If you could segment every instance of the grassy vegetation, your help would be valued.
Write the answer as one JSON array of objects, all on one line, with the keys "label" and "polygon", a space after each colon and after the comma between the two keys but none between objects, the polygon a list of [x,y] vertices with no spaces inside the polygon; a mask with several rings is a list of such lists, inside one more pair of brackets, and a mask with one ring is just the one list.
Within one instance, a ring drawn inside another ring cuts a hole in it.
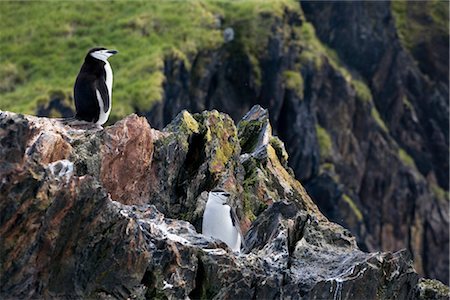
[{"label": "grassy vegetation", "polygon": [[320,154],[321,160],[331,156],[332,152],[332,141],[330,136],[326,130],[318,124],[316,124],[316,131],[317,139],[319,144]]},{"label": "grassy vegetation", "polygon": [[355,203],[347,194],[343,194],[342,198],[344,202],[346,202],[349,206],[355,215],[359,222],[363,220],[363,215],[361,211]]},{"label": "grassy vegetation", "polygon": [[405,165],[415,169],[417,169],[416,165],[413,158],[404,150],[404,149],[400,148],[398,150],[398,155],[400,159]]},{"label": "grassy vegetation", "polygon": [[302,64],[312,63],[317,69],[321,68],[324,58],[328,59],[329,64],[343,76],[348,83],[352,85],[356,93],[356,97],[360,100],[366,102],[372,102],[372,95],[370,90],[366,83],[356,77],[350,72],[348,68],[341,60],[335,50],[331,49],[320,41],[316,35],[313,25],[305,21],[302,26],[298,30],[301,37],[300,43],[303,50],[301,51],[300,60]]},{"label": "grassy vegetation", "polygon": [[420,43],[432,38],[435,34],[449,35],[449,26],[448,22],[449,18],[449,2],[440,0],[420,1],[417,2],[401,0],[391,1],[392,12],[394,16],[400,39],[406,48],[411,50]]},{"label": "grassy vegetation", "polygon": [[284,71],[283,75],[285,84],[287,88],[292,90],[302,99],[303,99],[304,93],[304,81],[302,75],[299,71]]},{"label": "grassy vegetation", "polygon": [[82,1],[22,2],[0,2],[0,109],[33,114],[39,101],[47,99],[50,92],[56,90],[64,94],[71,95],[74,81],[88,49],[95,46],[103,46],[119,50],[119,54],[111,59],[115,77],[112,117],[120,117],[130,113],[137,109],[148,109],[154,101],[159,101],[162,97],[162,85],[165,79],[163,72],[164,58],[173,56],[184,60],[188,68],[191,57],[200,50],[214,49],[223,45],[222,30],[228,26],[235,28],[237,42],[243,50],[254,56],[260,51],[265,51],[265,42],[270,33],[271,19],[282,15],[286,6],[299,9],[298,3],[292,0],[267,1],[261,0],[226,2],[207,1],[136,1],[86,2]]},{"label": "grassy vegetation", "polygon": [[436,184],[435,183],[431,183],[430,186],[433,193],[439,200],[444,201],[450,201],[449,192],[443,189]]},{"label": "grassy vegetation", "polygon": [[372,100],[372,95],[370,90],[366,84],[363,81],[355,79],[352,82],[354,88],[356,93],[356,97],[360,100],[364,101],[365,102],[371,102]]},{"label": "grassy vegetation", "polygon": [[371,111],[371,115],[372,117],[375,121],[380,127],[383,131],[388,132],[389,132],[389,130],[385,123],[381,117],[378,111],[375,106],[372,106]]}]

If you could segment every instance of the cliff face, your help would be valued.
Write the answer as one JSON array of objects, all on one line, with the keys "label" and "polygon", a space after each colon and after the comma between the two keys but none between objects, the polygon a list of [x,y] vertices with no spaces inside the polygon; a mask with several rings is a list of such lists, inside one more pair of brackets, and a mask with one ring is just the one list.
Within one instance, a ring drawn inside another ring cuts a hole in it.
[{"label": "cliff face", "polygon": [[[7,112],[0,112],[0,198],[0,233],[2,237],[1,298],[71,298],[76,297],[153,299],[158,298],[299,298],[375,299],[445,297],[449,289],[435,281],[419,281],[406,252],[388,253],[366,253],[359,250],[352,235],[344,228],[327,220],[319,211],[287,165],[287,154],[281,141],[272,134],[267,111],[255,106],[236,126],[229,116],[215,111],[192,115],[184,110],[162,131],[151,129],[145,119],[132,115],[103,130],[69,122],[19,115]],[[220,241],[207,238],[198,233],[208,190],[215,187],[227,188],[233,195],[232,204],[239,214],[249,250],[245,254],[235,255]]]},{"label": "cliff face", "polygon": [[189,67],[176,58],[167,57],[164,66],[164,101],[156,105],[148,112],[144,112],[153,126],[162,127],[184,108],[195,112],[216,108],[229,114],[235,120],[239,120],[250,107],[257,103],[269,109],[274,132],[284,140],[290,157],[289,164],[324,214],[332,220],[345,226],[355,233],[361,246],[369,251],[408,249],[413,253],[416,268],[419,273],[448,282],[449,219],[448,182],[448,123],[448,68],[441,66],[448,66],[448,33],[434,30],[428,40],[418,33],[415,43],[406,43],[402,36],[410,37],[412,33],[401,27],[401,17],[408,18],[407,24],[414,22],[436,27],[433,10],[419,4],[405,4],[407,12],[400,12],[388,2],[380,3],[335,3],[301,2],[301,9],[286,8],[281,15],[260,15],[261,19],[270,24],[267,35],[256,50],[245,46],[247,23],[223,24],[235,30],[235,38],[216,51],[201,52],[194,56]]}]

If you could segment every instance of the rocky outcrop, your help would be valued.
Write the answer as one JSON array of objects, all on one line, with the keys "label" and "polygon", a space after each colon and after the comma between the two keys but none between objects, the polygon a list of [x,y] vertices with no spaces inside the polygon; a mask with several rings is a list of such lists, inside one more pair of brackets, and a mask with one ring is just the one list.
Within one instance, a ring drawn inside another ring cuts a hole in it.
[{"label": "rocky outcrop", "polygon": [[[191,58],[189,68],[184,61],[168,56],[164,64],[164,100],[139,113],[145,114],[153,126],[160,129],[167,124],[183,109],[199,112],[205,109],[218,109],[227,113],[236,121],[240,120],[247,110],[256,103],[269,109],[273,131],[283,139],[290,157],[289,164],[325,215],[354,232],[363,248],[371,251],[409,249],[414,255],[415,266],[419,273],[448,283],[449,266],[448,255],[449,247],[448,148],[448,81],[441,79],[448,77],[448,64],[448,51],[448,30],[446,35],[434,30],[430,39],[416,35],[422,42],[412,49],[406,48],[399,36],[399,25],[390,2],[376,3],[336,3],[301,1],[299,7],[289,6],[281,13],[261,13],[261,25],[265,30],[257,48],[246,47],[249,25],[244,21],[229,24],[225,16],[223,22],[237,33],[235,39],[216,50],[201,51]],[[408,4],[407,9],[411,22],[432,22],[436,14],[426,9],[424,4]]]},{"label": "rocky outcrop", "polygon": [[[236,127],[229,116],[215,111],[192,115],[184,111],[162,131],[151,129],[143,118],[132,115],[103,130],[85,124],[80,128],[68,122],[0,112],[0,233],[2,240],[0,271],[2,275],[0,289],[1,299],[60,298],[135,298],[139,299],[168,298],[296,298],[385,299],[418,297],[423,300],[426,294],[444,295],[449,290],[437,283],[417,285],[418,276],[406,251],[391,253],[367,253],[360,250],[349,231],[325,219],[287,166],[287,155],[282,142],[271,134],[267,111],[255,106]],[[223,187],[231,192],[244,229],[248,251],[236,256],[223,242],[205,237],[198,232],[208,189]]]}]

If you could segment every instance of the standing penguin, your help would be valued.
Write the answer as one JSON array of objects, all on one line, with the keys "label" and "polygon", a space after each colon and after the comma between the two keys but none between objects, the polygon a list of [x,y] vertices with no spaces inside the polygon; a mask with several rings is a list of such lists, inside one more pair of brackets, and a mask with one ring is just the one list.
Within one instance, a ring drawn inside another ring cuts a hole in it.
[{"label": "standing penguin", "polygon": [[119,52],[115,50],[108,50],[104,48],[92,48],[87,54],[84,62],[77,77],[74,87],[74,96],[76,111],[76,118],[82,120],[95,123],[102,126],[108,119],[111,109],[113,75],[111,67],[108,61],[109,57]]},{"label": "standing penguin", "polygon": [[226,243],[233,251],[240,252],[242,241],[242,236],[239,221],[234,211],[227,203],[230,194],[222,190],[212,190],[209,194],[203,217],[202,230],[202,234],[219,239]]}]

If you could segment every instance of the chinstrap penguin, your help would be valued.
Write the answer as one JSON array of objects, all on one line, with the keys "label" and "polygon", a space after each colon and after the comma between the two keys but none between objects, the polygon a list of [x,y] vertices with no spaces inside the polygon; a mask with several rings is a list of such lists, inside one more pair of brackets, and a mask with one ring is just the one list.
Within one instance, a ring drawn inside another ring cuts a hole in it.
[{"label": "chinstrap penguin", "polygon": [[113,72],[107,58],[119,52],[115,50],[109,50],[105,48],[92,48],[87,54],[84,62],[76,79],[74,87],[74,96],[76,111],[76,119],[94,123],[98,125],[102,125],[107,122],[111,110],[112,98]]},{"label": "chinstrap penguin", "polygon": [[214,190],[209,193],[203,216],[202,229],[202,234],[218,239],[224,242],[235,252],[240,252],[242,244],[242,235],[239,221],[234,211],[227,203],[230,194],[222,190]]}]

